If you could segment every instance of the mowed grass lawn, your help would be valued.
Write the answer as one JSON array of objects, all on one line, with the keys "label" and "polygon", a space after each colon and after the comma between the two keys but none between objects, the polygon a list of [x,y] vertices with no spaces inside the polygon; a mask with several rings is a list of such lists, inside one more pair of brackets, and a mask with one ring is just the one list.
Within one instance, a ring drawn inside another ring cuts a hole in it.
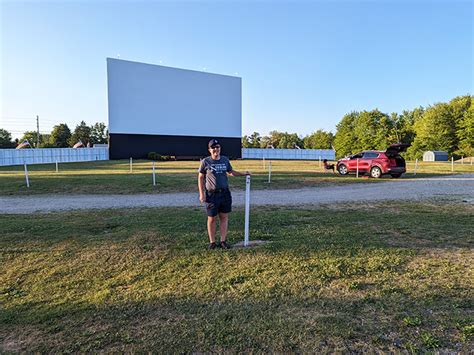
[{"label": "mowed grass lawn", "polygon": [[[29,172],[30,188],[26,186],[23,166],[0,167],[0,195],[25,195],[58,193],[81,194],[123,194],[146,193],[185,192],[197,191],[197,172],[199,165],[199,161],[180,161],[156,162],[156,187],[152,183],[152,162],[144,160],[134,161],[132,173],[128,161],[103,161],[59,164],[59,172],[55,172],[55,164],[32,165],[28,167]],[[378,180],[363,178],[356,179],[354,175],[344,177],[330,173],[325,173],[318,161],[272,161],[271,184],[268,183],[268,160],[265,169],[261,160],[237,160],[232,162],[234,169],[240,171],[248,170],[252,172],[252,189],[273,189],[315,187],[353,183],[373,183],[390,180],[390,176]],[[417,173],[414,177],[414,162],[407,162],[407,172],[402,178],[418,178],[442,174],[451,174],[451,164],[447,162],[439,163],[420,162],[417,168]],[[453,173],[474,173],[474,166],[469,163],[461,164],[456,162]],[[230,184],[233,189],[244,189],[245,179],[238,177],[230,177]]]},{"label": "mowed grass lawn", "polygon": [[[363,204],[349,206],[337,205],[310,209],[252,208],[250,230],[251,239],[260,239],[272,242],[254,249],[206,250],[205,216],[203,209],[145,209],[89,211],[29,215],[0,215],[0,352],[27,352],[156,351],[165,353],[212,352],[312,352],[331,351],[356,352],[468,352],[473,350],[474,317],[473,310],[473,206],[466,204],[391,203]],[[235,242],[243,240],[243,210],[232,212],[229,240]]]}]

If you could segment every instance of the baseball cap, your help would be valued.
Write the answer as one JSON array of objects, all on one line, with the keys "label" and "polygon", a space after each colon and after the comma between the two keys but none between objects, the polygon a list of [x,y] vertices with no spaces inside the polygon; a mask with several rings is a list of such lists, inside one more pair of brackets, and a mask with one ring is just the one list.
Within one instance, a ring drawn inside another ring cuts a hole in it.
[{"label": "baseball cap", "polygon": [[216,139],[211,139],[208,143],[208,148],[210,148],[216,145],[220,145],[220,142]]}]

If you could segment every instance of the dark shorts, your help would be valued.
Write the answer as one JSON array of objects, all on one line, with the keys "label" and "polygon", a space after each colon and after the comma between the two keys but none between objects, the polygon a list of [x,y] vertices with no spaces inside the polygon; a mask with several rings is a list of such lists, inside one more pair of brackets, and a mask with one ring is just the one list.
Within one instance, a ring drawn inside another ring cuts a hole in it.
[{"label": "dark shorts", "polygon": [[225,190],[221,191],[212,192],[206,192],[206,207],[207,215],[211,217],[215,217],[219,213],[230,213],[232,208],[232,198],[230,190]]}]

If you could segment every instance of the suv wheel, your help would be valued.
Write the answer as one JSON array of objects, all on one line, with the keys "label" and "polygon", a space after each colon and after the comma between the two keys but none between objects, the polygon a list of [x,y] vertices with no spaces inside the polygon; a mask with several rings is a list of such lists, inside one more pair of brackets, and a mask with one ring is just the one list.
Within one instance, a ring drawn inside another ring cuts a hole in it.
[{"label": "suv wheel", "polygon": [[340,164],[337,169],[338,169],[339,174],[342,175],[346,175],[348,174],[348,170],[346,165],[342,164]]},{"label": "suv wheel", "polygon": [[380,168],[376,166],[374,166],[370,171],[370,176],[373,178],[381,178],[382,174],[382,172]]}]

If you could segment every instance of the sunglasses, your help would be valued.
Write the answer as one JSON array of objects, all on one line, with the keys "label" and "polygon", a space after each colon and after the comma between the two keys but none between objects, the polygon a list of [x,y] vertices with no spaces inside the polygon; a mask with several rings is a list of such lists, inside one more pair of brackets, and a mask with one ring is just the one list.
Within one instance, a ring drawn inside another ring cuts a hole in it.
[{"label": "sunglasses", "polygon": [[214,149],[219,149],[222,147],[218,145],[215,146],[212,146],[211,149],[216,150]]}]

